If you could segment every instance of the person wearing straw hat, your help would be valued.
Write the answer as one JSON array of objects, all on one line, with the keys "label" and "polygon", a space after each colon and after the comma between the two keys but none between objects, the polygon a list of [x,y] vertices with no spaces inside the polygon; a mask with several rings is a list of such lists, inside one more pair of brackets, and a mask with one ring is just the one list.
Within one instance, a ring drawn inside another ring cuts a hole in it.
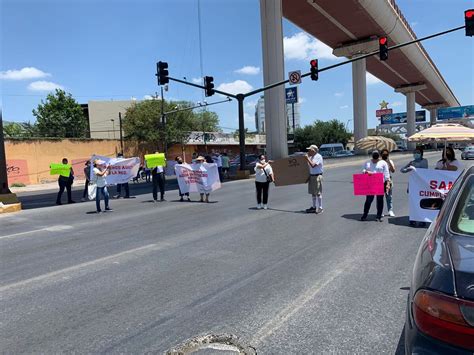
[{"label": "person wearing straw hat", "polygon": [[103,160],[95,159],[93,163],[93,172],[96,182],[97,189],[96,194],[96,212],[98,213],[102,212],[100,206],[100,195],[102,194],[104,197],[105,207],[105,211],[113,211],[109,206],[109,194],[107,188],[107,183],[106,178],[111,167],[107,166],[102,171],[101,167],[103,167],[105,163]]},{"label": "person wearing straw hat", "polygon": [[323,212],[322,195],[323,167],[324,163],[323,161],[323,157],[318,153],[319,149],[316,145],[312,145],[307,148],[308,152],[305,156],[309,167],[310,173],[308,184],[308,192],[312,197],[312,206],[305,211],[308,213],[314,213],[318,214]]}]

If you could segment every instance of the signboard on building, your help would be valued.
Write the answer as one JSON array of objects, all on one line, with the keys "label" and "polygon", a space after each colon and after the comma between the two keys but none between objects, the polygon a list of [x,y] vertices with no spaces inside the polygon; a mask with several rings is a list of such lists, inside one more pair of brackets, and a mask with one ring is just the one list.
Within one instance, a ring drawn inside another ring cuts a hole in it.
[{"label": "signboard on building", "polygon": [[285,88],[286,103],[289,104],[293,104],[298,102],[298,94],[297,87],[292,87],[288,88]]},{"label": "signboard on building", "polygon": [[442,108],[438,109],[437,114],[437,119],[440,120],[459,119],[474,118],[474,105],[470,105],[468,106],[452,107],[446,108]]},{"label": "signboard on building", "polygon": [[393,109],[379,109],[381,110],[376,110],[376,117],[380,117],[384,115],[392,114],[393,113]]},{"label": "signboard on building", "polygon": [[[407,121],[407,114],[408,113],[405,112],[401,113],[394,113],[381,116],[381,124],[395,124],[406,123]],[[416,112],[415,122],[425,122],[426,120],[426,111],[422,110]]]}]

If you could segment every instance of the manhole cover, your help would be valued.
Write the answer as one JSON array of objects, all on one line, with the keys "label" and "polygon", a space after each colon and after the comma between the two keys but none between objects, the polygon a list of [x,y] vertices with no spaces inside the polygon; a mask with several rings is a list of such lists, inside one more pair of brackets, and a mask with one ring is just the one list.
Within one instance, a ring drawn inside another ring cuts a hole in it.
[{"label": "manhole cover", "polygon": [[200,355],[256,355],[257,353],[255,348],[245,344],[236,336],[230,334],[212,335],[199,336],[189,340],[182,344],[169,350],[164,354],[169,355],[185,355],[189,354]]}]

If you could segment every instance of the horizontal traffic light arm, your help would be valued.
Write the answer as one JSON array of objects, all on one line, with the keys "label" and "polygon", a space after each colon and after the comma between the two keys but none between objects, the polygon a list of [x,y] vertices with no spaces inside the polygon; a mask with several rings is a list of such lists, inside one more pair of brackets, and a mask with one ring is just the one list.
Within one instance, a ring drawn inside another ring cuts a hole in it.
[{"label": "horizontal traffic light arm", "polygon": [[[467,26],[463,26],[457,27],[452,29],[441,32],[404,43],[389,47],[388,50],[393,50],[407,46],[416,43],[429,39],[460,30],[465,28]],[[318,73],[339,67],[356,61],[362,59],[367,58],[379,54],[381,50],[376,50],[376,51],[348,60],[332,65],[319,69]],[[254,90],[244,94],[244,97],[248,97],[270,89],[282,85],[289,83],[289,79],[283,81],[277,82],[259,89]],[[311,75],[311,71],[301,75],[302,78],[306,77]]]},{"label": "horizontal traffic light arm", "polygon": [[[168,76],[169,80],[185,84],[191,86],[199,88],[206,90],[207,88],[204,86],[197,84],[193,83],[183,80],[171,77],[169,77]],[[237,95],[236,95],[229,93],[216,89],[211,89],[216,93],[217,93],[237,99]]]}]

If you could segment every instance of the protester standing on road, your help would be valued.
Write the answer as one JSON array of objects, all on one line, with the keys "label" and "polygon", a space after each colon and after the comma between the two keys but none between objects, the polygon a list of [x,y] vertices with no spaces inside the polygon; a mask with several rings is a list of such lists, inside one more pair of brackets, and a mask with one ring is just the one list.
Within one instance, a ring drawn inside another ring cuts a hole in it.
[{"label": "protester standing on road", "polygon": [[464,168],[462,164],[455,157],[455,153],[453,148],[451,147],[446,147],[443,151],[443,155],[441,160],[438,161],[435,167],[435,169],[440,170],[447,170],[452,171],[463,170]]},{"label": "protester standing on road", "polygon": [[[180,189],[178,183],[178,188],[179,192],[180,200],[182,203],[184,200],[184,196],[187,196],[187,200],[190,202],[191,201],[190,197],[189,192],[187,192],[183,194]],[[176,163],[179,164],[183,164],[183,160],[181,156],[177,156],[175,159]]]},{"label": "protester standing on road", "polygon": [[158,197],[157,193],[159,187],[160,193],[160,200],[161,202],[165,201],[164,195],[165,193],[165,184],[164,167],[160,166],[158,166],[152,169],[153,196],[153,200],[154,202],[158,202]]},{"label": "protester standing on road", "polygon": [[216,153],[213,158],[213,161],[217,166],[219,177],[220,182],[224,181],[223,180],[222,169],[222,158],[220,154],[221,153]]},{"label": "protester standing on road", "polygon": [[305,156],[309,167],[310,173],[308,184],[308,193],[312,195],[312,206],[305,211],[308,213],[314,213],[318,214],[323,212],[322,195],[323,167],[323,157],[318,153],[319,149],[316,145],[312,145],[307,148],[308,152]]},{"label": "protester standing on road", "polygon": [[[390,174],[388,164],[384,160],[380,160],[380,153],[376,150],[372,152],[372,159],[367,162],[364,166],[363,173],[370,174],[378,173],[382,173],[384,177],[384,187],[386,192],[387,185],[390,180]],[[377,195],[377,211],[376,220],[382,223],[383,219],[382,215],[383,211],[384,199],[384,195]],[[375,197],[374,195],[368,195],[365,202],[364,207],[364,211],[360,221],[364,221],[366,220],[372,203]]]},{"label": "protester standing on road", "polygon": [[85,163],[84,171],[85,179],[86,177],[85,184],[83,194],[81,201],[86,201],[86,197],[88,194],[88,187],[90,180],[90,175],[91,165],[90,160],[87,160]]},{"label": "protester standing on road", "polygon": [[[257,197],[257,209],[262,209],[262,201],[263,203],[263,209],[268,209],[268,202],[269,188],[270,182],[274,182],[274,176],[272,168],[269,162],[266,161],[265,155],[261,154],[259,157],[255,167],[255,181]],[[262,192],[263,194],[263,202],[262,199]]]},{"label": "protester standing on road", "polygon": [[390,217],[395,217],[393,210],[392,194],[393,190],[393,178],[392,174],[395,173],[395,165],[393,161],[389,158],[389,150],[385,148],[381,152],[382,159],[387,163],[389,169],[390,175],[390,179],[387,183],[386,185],[385,195],[387,206],[388,213]]},{"label": "protester standing on road", "polygon": [[100,195],[102,194],[104,198],[105,206],[105,211],[113,211],[109,206],[109,194],[107,188],[107,183],[106,178],[111,167],[107,166],[102,170],[104,162],[96,159],[93,166],[93,172],[96,182],[97,189],[96,192],[96,212],[98,213],[102,212],[100,206]]},{"label": "protester standing on road", "polygon": [[[116,191],[117,192],[115,196],[113,197],[117,199],[121,197],[121,192],[123,187],[125,191],[125,195],[124,198],[130,198],[129,184],[128,181],[125,183],[117,184]],[[121,152],[117,154],[117,158],[124,158],[123,153],[122,154]]]},{"label": "protester standing on road", "polygon": [[[74,178],[74,172],[71,166],[69,176],[64,176],[60,175],[58,179],[59,189],[56,202],[57,205],[62,205],[61,199],[63,193],[66,188],[67,191],[68,204],[74,203],[76,202],[72,200],[72,186]],[[65,165],[69,163],[67,158],[63,158],[61,163]]]},{"label": "protester standing on road", "polygon": [[228,153],[223,153],[221,158],[222,160],[222,168],[223,178],[229,178],[230,160],[227,154]]},{"label": "protester standing on road", "polygon": [[[204,202],[209,203],[209,197],[210,193],[206,188],[199,186],[200,200],[200,202]],[[205,163],[205,162],[209,164],[213,163],[213,161],[211,157],[207,155],[205,159],[203,156],[199,156],[195,159],[196,163],[194,164],[198,164],[200,166]],[[204,201],[204,197],[205,195],[205,199]]]}]

